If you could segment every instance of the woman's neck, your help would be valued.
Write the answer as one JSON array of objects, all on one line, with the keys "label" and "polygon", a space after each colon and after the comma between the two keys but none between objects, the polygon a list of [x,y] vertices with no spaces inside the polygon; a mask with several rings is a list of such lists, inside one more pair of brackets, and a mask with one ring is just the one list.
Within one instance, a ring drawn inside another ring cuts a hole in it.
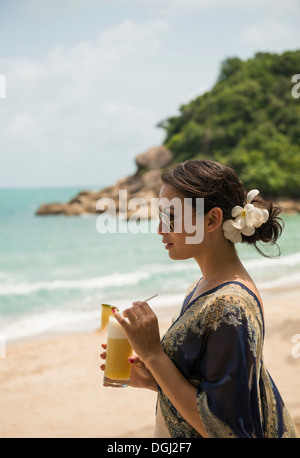
[{"label": "woman's neck", "polygon": [[238,256],[234,245],[226,241],[222,246],[215,244],[209,244],[209,249],[203,250],[194,258],[198,264],[202,273],[203,278],[202,280],[202,284],[207,284],[220,283],[229,279],[232,280],[238,277],[243,277],[248,275]]}]

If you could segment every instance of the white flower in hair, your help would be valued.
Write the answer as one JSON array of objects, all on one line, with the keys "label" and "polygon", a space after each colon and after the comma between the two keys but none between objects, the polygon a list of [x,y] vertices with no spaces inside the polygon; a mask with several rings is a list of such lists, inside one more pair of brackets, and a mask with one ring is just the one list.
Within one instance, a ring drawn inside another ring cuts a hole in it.
[{"label": "white flower in hair", "polygon": [[246,236],[250,236],[254,234],[256,228],[260,227],[264,223],[268,220],[269,216],[269,212],[265,209],[261,209],[251,204],[252,200],[260,193],[255,189],[248,192],[247,197],[247,204],[243,207],[239,206],[235,206],[232,210],[231,214],[234,219],[226,220],[223,225],[224,236],[228,239],[234,243],[241,242],[242,240],[242,234]]}]

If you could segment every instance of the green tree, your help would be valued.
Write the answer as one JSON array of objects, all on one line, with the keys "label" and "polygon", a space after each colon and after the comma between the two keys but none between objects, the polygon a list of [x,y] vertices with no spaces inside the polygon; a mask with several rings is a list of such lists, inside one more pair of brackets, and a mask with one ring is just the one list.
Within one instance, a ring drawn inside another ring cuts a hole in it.
[{"label": "green tree", "polygon": [[212,89],[189,103],[180,107],[178,116],[174,116],[158,124],[166,131],[165,145],[173,151],[175,163],[194,158],[208,158],[220,161],[233,167],[245,183],[246,188],[258,187],[263,194],[270,197],[276,196],[299,197],[300,193],[300,99],[294,99],[291,94],[292,85],[291,80],[293,74],[300,73],[300,51],[288,51],[282,54],[258,53],[252,58],[244,61],[236,57],[230,57],[221,63],[220,72],[216,83]]}]

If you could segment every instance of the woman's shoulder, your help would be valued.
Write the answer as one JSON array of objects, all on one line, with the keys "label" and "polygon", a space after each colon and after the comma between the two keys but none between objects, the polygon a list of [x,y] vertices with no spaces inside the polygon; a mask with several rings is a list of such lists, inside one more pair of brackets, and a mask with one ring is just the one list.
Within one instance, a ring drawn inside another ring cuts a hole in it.
[{"label": "woman's shoulder", "polygon": [[228,281],[214,288],[203,295],[198,299],[202,299],[201,312],[205,317],[205,321],[210,324],[211,327],[216,328],[223,322],[238,325],[245,321],[248,322],[260,322],[261,329],[263,329],[263,317],[260,302],[255,293],[243,283],[235,281]]},{"label": "woman's shoulder", "polygon": [[209,291],[212,297],[217,298],[221,298],[225,299],[231,303],[236,302],[237,304],[241,303],[250,302],[256,305],[256,306],[260,306],[260,300],[257,295],[254,291],[254,288],[250,289],[250,287],[243,283],[239,281],[231,280],[233,281],[228,281],[221,284]]}]

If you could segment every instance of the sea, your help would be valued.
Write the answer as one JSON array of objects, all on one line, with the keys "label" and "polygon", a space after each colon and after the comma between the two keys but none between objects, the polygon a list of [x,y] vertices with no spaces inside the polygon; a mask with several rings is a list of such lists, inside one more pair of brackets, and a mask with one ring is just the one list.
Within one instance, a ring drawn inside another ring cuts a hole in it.
[{"label": "sea", "polygon": [[[194,260],[174,261],[170,259],[156,231],[158,221],[142,221],[129,229],[126,220],[118,220],[118,231],[97,231],[97,215],[64,216],[58,215],[37,216],[36,211],[40,204],[51,202],[67,202],[83,188],[74,188],[0,189],[0,338],[10,343],[40,336],[92,331],[99,329],[102,303],[115,305],[122,309],[130,306],[133,301],[145,299],[153,295],[158,294],[150,303],[156,311],[162,310],[167,311],[181,306],[186,291],[190,284],[202,275]],[[281,252],[280,257],[264,258],[252,247],[240,244],[236,247],[242,261],[261,291],[273,291],[277,289],[288,289],[300,286],[300,215],[284,215],[285,228],[278,244]],[[278,252],[278,247],[271,247],[267,252],[275,257]]]}]

